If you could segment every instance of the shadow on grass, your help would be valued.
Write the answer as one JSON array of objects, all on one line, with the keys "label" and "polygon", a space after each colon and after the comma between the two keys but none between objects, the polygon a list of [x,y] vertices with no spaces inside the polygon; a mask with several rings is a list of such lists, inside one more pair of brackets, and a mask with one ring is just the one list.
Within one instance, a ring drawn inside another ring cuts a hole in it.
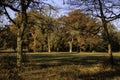
[{"label": "shadow on grass", "polygon": [[12,55],[6,54],[2,56],[0,56],[0,80],[23,80],[19,75],[19,70],[16,65],[17,57],[16,59],[16,55],[15,57],[12,53]]},{"label": "shadow on grass", "polygon": [[[92,55],[80,55],[79,53],[79,55],[75,53],[76,54],[37,54],[29,55],[28,54],[31,65],[29,65],[35,67],[35,66],[41,69],[46,69],[52,67],[54,69],[56,67],[67,65],[69,67],[71,65],[81,65],[87,67],[91,67],[92,65],[101,64],[102,64],[103,70],[98,72],[97,72],[93,74],[91,73],[92,74],[87,73],[89,74],[78,74],[77,79],[88,80],[114,80],[114,78],[119,77],[120,77],[120,67],[119,69],[120,63],[119,65],[120,61],[120,57],[119,56],[115,56],[114,59],[114,60],[117,64],[113,66],[110,70],[107,71],[107,70],[104,71],[105,68],[106,70],[106,67],[110,67],[109,61],[109,57],[107,56],[97,55],[99,56],[95,55],[96,56]],[[76,74],[77,76],[77,73]]]},{"label": "shadow on grass", "polygon": [[[30,64],[31,62],[33,66],[37,65],[35,66],[41,66],[43,68],[52,67],[66,65],[72,65],[70,64],[78,65],[82,65],[86,66],[90,65],[99,64],[99,63],[104,65],[106,65],[104,66],[109,65],[110,61],[109,62],[109,57],[107,56],[101,56],[97,55],[99,56],[95,55],[96,56],[88,55],[76,55],[76,53],[74,54],[53,54],[55,55],[51,54],[35,54],[29,55]],[[119,59],[120,57],[116,57],[118,56],[114,57],[115,64],[116,62],[117,64],[120,63],[120,59]]]},{"label": "shadow on grass", "polygon": [[[109,60],[108,56],[96,55],[84,55],[73,53],[75,54],[27,54],[27,58],[30,60],[27,62],[26,61],[25,67],[31,67],[35,69],[39,68],[37,69],[40,69],[38,70],[45,69],[52,67],[53,69],[57,67],[67,65],[69,68],[69,65],[81,65],[87,67],[91,67],[93,65],[100,64],[104,65],[102,66],[103,68],[103,70],[93,74],[80,74],[82,73],[78,74],[77,73],[74,75],[77,75],[76,77],[78,78],[76,79],[89,80],[113,80],[114,77],[119,77],[120,75],[120,67],[119,69],[120,63],[119,65],[120,61],[120,57],[119,56],[115,56],[114,59],[115,62],[118,63],[117,65],[113,66],[111,70],[106,71],[106,69],[104,72],[104,68],[111,66],[109,64]],[[67,74],[69,75],[69,73],[64,73]],[[12,60],[14,58],[13,56]],[[9,61],[11,58],[9,59],[8,57]],[[5,57],[4,58],[6,61]],[[73,78],[72,80],[74,80]]]}]

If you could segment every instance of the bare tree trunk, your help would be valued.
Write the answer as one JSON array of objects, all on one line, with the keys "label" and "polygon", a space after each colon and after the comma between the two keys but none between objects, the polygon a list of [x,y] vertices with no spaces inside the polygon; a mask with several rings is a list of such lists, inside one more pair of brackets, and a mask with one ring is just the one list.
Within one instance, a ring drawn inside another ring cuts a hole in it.
[{"label": "bare tree trunk", "polygon": [[22,63],[23,59],[22,61],[23,57],[22,44],[22,37],[24,29],[24,25],[22,23],[19,29],[18,27],[17,40],[17,66],[20,67]]},{"label": "bare tree trunk", "polygon": [[114,66],[114,61],[112,51],[111,44],[108,44],[108,48],[109,58],[112,66],[113,64]]},{"label": "bare tree trunk", "polygon": [[51,49],[50,40],[50,33],[48,33],[48,52],[51,53]]},{"label": "bare tree trunk", "polygon": [[27,25],[26,26],[27,20],[26,8],[27,6],[25,4],[25,0],[21,0],[21,11],[22,9],[21,16],[22,16],[21,21],[21,25],[19,26],[18,27],[17,42],[17,65],[19,68],[22,64],[23,58],[22,45],[22,39],[24,31],[24,29]]},{"label": "bare tree trunk", "polygon": [[81,54],[82,50],[81,47],[80,45],[79,51]]},{"label": "bare tree trunk", "polygon": [[99,2],[100,13],[101,15],[102,24],[104,28],[105,34],[107,38],[108,42],[108,52],[110,56],[110,59],[109,57],[111,65],[115,64],[114,63],[112,51],[111,45],[111,41],[110,37],[107,26],[107,22],[105,18],[105,16],[103,10],[103,6],[101,2],[101,0],[98,0]]},{"label": "bare tree trunk", "polygon": [[112,51],[111,41],[110,37],[107,26],[107,25],[108,24],[103,22],[103,24],[105,32],[108,42],[108,52],[111,65],[115,64],[114,63]]},{"label": "bare tree trunk", "polygon": [[72,42],[70,40],[69,45],[69,52],[72,53]]},{"label": "bare tree trunk", "polygon": [[22,43],[21,32],[19,28],[17,36],[17,66],[20,67],[21,66],[22,58]]},{"label": "bare tree trunk", "polygon": [[72,49],[73,37],[72,39],[69,43],[69,52],[72,53]]}]

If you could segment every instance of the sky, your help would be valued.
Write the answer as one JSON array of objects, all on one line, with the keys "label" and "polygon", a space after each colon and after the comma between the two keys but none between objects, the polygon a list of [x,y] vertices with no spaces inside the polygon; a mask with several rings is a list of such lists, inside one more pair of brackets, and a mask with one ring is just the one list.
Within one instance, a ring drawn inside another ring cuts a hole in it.
[{"label": "sky", "polygon": [[[64,9],[66,8],[67,9],[69,7],[65,4],[63,4],[63,0],[58,0],[60,1],[56,0],[46,0],[43,2],[48,3],[55,7],[59,9],[59,13],[58,16],[62,15],[66,13],[68,12]],[[7,10],[12,18],[16,17],[15,16],[14,12],[12,10],[8,8],[7,9]]]},{"label": "sky", "polygon": [[[57,14],[58,17],[65,15],[70,12],[70,6],[69,6],[66,4],[64,4],[63,0],[45,0],[46,3],[49,3],[59,9],[58,13]],[[117,28],[119,31],[120,29],[120,19],[118,20],[116,20],[112,22]],[[9,8],[7,9],[8,11],[10,16],[13,18],[15,17],[15,13],[11,10]],[[65,2],[67,1],[65,0],[64,0]]]}]

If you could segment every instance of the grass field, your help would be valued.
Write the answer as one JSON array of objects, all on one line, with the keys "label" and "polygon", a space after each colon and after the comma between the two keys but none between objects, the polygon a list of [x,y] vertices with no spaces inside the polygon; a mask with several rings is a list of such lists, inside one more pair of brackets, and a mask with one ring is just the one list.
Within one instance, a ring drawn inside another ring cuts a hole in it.
[{"label": "grass field", "polygon": [[1,54],[0,56],[2,61],[0,65],[1,67],[0,74],[0,80],[37,80],[120,80],[120,53],[114,53],[114,59],[115,63],[117,64],[111,67],[109,63],[109,55],[106,53],[88,53],[90,52],[84,53],[86,52],[78,53],[65,53],[67,52],[59,53],[56,52],[50,53],[45,52],[47,53],[26,53],[27,63],[26,61],[22,68],[19,68],[19,69],[14,66],[15,60],[15,54]]}]

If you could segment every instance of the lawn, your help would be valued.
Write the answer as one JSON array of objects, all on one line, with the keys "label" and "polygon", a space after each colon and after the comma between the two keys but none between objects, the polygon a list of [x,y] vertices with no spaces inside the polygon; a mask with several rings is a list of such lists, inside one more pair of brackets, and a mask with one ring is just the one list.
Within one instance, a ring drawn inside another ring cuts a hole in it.
[{"label": "lawn", "polygon": [[[4,79],[5,80],[42,80],[120,80],[120,53],[114,53],[114,60],[116,64],[115,65],[111,67],[109,63],[109,55],[106,53],[92,53],[88,52],[76,53],[58,52],[60,53],[55,52],[49,53],[45,52],[43,53],[26,53],[26,55],[27,61],[24,63],[23,67],[19,68],[19,69],[15,67],[13,63],[15,62],[15,54],[4,54],[0,55],[1,59],[5,59],[4,60],[1,64],[2,68],[1,66],[0,74],[1,72],[0,78],[1,76],[0,80]],[[2,64],[3,63],[5,64]]]}]

